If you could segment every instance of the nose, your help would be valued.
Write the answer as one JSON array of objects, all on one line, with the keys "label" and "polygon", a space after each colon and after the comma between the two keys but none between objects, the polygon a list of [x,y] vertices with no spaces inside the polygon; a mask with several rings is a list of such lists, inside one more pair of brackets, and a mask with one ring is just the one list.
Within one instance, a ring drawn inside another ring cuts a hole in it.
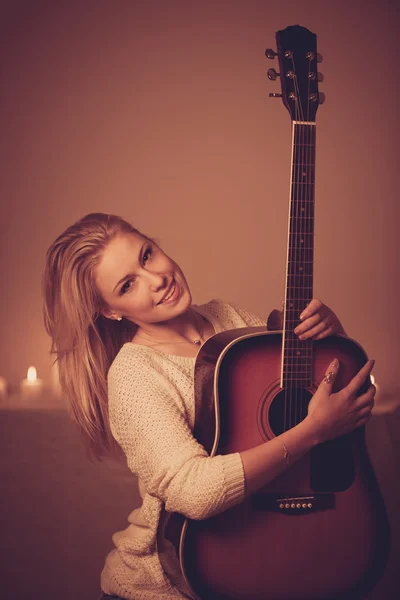
[{"label": "nose", "polygon": [[145,272],[151,291],[159,291],[160,289],[161,288],[166,287],[167,283],[167,279],[166,275],[149,270],[146,270]]}]

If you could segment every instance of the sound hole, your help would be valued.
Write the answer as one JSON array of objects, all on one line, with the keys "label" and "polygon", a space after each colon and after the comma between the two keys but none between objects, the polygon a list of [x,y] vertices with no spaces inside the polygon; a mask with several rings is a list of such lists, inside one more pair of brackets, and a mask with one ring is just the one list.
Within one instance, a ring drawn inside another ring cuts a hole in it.
[{"label": "sound hole", "polygon": [[268,413],[268,418],[270,426],[275,436],[277,436],[301,422],[307,415],[308,405],[312,395],[307,389],[301,388],[287,388],[279,391],[272,401]]}]

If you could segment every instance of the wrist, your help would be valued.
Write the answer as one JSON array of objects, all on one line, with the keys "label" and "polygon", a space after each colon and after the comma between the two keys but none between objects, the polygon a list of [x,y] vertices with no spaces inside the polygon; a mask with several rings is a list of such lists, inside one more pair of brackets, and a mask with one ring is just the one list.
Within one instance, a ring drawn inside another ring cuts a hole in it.
[{"label": "wrist", "polygon": [[310,446],[310,450],[316,446],[324,441],[323,428],[318,420],[312,415],[314,414],[310,414],[299,424],[303,426],[304,432]]}]

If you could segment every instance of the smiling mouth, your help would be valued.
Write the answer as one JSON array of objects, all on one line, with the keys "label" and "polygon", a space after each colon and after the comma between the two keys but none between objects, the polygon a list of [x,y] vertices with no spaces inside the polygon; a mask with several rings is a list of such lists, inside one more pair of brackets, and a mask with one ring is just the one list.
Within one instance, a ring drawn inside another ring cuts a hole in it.
[{"label": "smiling mouth", "polygon": [[176,283],[174,279],[171,289],[167,294],[167,295],[162,298],[162,300],[157,304],[159,305],[167,301],[171,298],[174,293],[176,288]]}]

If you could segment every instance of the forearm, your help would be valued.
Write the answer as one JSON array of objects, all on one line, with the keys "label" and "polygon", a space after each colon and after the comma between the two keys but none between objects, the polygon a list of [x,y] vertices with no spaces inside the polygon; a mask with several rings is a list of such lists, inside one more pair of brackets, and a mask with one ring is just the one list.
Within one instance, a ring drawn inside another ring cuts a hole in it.
[{"label": "forearm", "polygon": [[[314,446],[318,444],[318,440],[312,420],[308,417],[296,426],[275,438],[260,445],[240,453],[243,465],[245,476],[245,495],[247,496],[257,491],[262,487],[267,484],[287,469],[292,464],[308,453]],[[285,446],[289,454],[289,465],[285,455]]]}]

